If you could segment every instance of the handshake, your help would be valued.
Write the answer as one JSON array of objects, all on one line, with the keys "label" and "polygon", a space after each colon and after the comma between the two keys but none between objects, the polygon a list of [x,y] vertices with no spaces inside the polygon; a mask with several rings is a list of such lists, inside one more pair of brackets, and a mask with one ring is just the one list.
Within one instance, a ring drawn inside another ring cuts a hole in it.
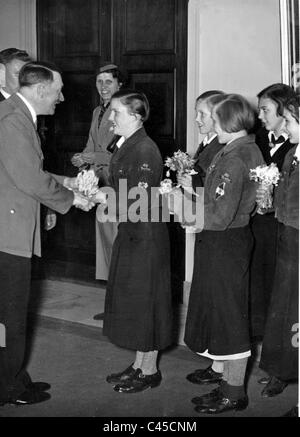
[{"label": "handshake", "polygon": [[83,193],[77,191],[78,188],[77,183],[77,178],[70,178],[66,177],[64,180],[63,185],[68,189],[73,191],[74,195],[73,205],[77,208],[87,212],[94,207],[96,203],[106,203],[106,194],[100,190],[94,194],[90,197],[85,196]]}]

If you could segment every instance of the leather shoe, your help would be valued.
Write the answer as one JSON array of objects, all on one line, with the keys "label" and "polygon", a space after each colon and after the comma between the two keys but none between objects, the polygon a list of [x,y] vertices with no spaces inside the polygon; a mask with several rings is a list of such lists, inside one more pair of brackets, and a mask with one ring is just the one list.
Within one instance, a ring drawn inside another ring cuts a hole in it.
[{"label": "leather shoe", "polygon": [[104,318],[104,313],[99,313],[93,316],[94,321],[95,320],[103,320]]},{"label": "leather shoe", "polygon": [[132,379],[137,373],[141,372],[141,370],[139,369],[134,369],[132,365],[131,365],[123,371],[118,373],[114,373],[110,375],[107,376],[106,381],[109,383],[120,383],[125,382]]},{"label": "leather shoe", "polygon": [[274,376],[272,376],[270,380],[261,393],[262,397],[273,397],[281,393],[285,388],[285,387],[289,384],[279,379]]},{"label": "leather shoe", "polygon": [[218,373],[213,370],[211,366],[206,369],[205,368],[202,372],[198,371],[201,369],[199,369],[192,373],[186,376],[187,380],[193,383],[198,384],[204,384],[217,383],[221,381],[222,379],[222,373]]},{"label": "leather shoe", "polygon": [[237,400],[230,400],[230,399],[223,396],[215,401],[213,401],[208,405],[198,405],[195,407],[195,411],[199,413],[212,414],[218,414],[226,411],[235,410],[243,410],[247,408],[248,404],[248,397],[246,396]]},{"label": "leather shoe", "polygon": [[26,389],[31,390],[39,391],[41,392],[45,391],[50,390],[51,386],[51,385],[45,382],[32,382],[26,386]]},{"label": "leather shoe", "polygon": [[298,406],[293,406],[295,407],[292,407],[289,411],[285,413],[282,417],[298,417]]},{"label": "leather shoe", "polygon": [[134,393],[142,391],[147,389],[156,387],[160,384],[162,379],[161,372],[158,370],[155,374],[149,375],[144,375],[139,368],[139,371],[134,377],[123,384],[119,384],[114,387],[114,391],[125,393]]},{"label": "leather shoe", "polygon": [[270,381],[271,380],[271,376],[267,376],[260,378],[258,381],[259,384],[268,384]]},{"label": "leather shoe", "polygon": [[24,392],[15,399],[11,399],[7,402],[8,404],[19,405],[23,405],[34,404],[42,402],[50,399],[51,395],[48,393],[41,391],[29,390],[27,390]]},{"label": "leather shoe", "polygon": [[223,397],[223,394],[219,387],[210,392],[199,397],[195,397],[191,399],[191,402],[195,404],[196,405],[207,405]]}]

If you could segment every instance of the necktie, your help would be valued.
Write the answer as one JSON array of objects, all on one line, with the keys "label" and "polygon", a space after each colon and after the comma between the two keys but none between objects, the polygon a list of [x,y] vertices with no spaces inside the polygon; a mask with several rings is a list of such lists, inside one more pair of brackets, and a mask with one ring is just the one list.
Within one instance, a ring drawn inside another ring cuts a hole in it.
[{"label": "necktie", "polygon": [[284,143],[285,141],[285,140],[284,136],[280,135],[276,140],[274,133],[273,135],[272,133],[270,143],[270,147],[274,147],[278,144]]},{"label": "necktie", "polygon": [[116,145],[116,144],[120,137],[119,135],[114,135],[114,136],[111,142],[110,142],[106,148],[110,153],[113,153],[117,146]]},{"label": "necktie", "polygon": [[101,104],[100,109],[100,110],[98,118],[98,130],[100,127],[101,121],[105,112],[106,109],[103,104],[102,106]]},{"label": "necktie", "polygon": [[204,147],[203,141],[198,147],[198,148],[193,158],[196,162],[198,160],[199,156],[202,152],[203,151],[205,146]]}]

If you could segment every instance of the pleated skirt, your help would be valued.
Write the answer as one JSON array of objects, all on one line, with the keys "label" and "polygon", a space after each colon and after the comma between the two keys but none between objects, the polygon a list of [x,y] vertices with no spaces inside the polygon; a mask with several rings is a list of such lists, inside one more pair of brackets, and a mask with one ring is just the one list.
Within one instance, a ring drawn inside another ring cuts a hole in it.
[{"label": "pleated skirt", "polygon": [[250,256],[253,242],[251,233],[248,226],[241,228],[231,228],[224,231],[203,231],[196,236],[194,262],[194,270],[189,301],[184,342],[195,352],[202,353],[206,351],[211,355],[224,357],[247,353],[250,349],[249,334],[248,303],[249,271]]},{"label": "pleated skirt", "polygon": [[298,378],[299,322],[299,233],[297,229],[284,225],[280,223],[278,230],[278,249],[273,291],[268,315],[267,319],[260,363],[260,367],[271,375],[279,378],[283,380],[292,380]]},{"label": "pleated skirt", "polygon": [[170,252],[168,232],[165,223],[128,223],[119,224],[118,233],[113,248],[106,295],[103,333],[116,345],[126,348],[144,352],[164,349],[173,342],[172,323],[173,316],[170,278]]}]

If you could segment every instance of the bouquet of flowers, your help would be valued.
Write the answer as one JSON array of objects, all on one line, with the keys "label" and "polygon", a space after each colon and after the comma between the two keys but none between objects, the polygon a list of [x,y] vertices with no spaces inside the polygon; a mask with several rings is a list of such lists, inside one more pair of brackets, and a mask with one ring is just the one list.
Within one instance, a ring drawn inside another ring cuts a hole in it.
[{"label": "bouquet of flowers", "polygon": [[259,188],[261,188],[264,194],[261,199],[257,202],[259,207],[258,212],[261,212],[262,209],[267,209],[272,207],[273,201],[272,193],[273,191],[273,187],[278,185],[278,182],[280,178],[280,173],[276,164],[272,162],[269,166],[265,165],[258,166],[254,169],[250,169],[250,173],[249,174],[250,180],[253,180],[259,183]]},{"label": "bouquet of flowers", "polygon": [[80,172],[78,174],[75,181],[77,189],[78,192],[89,198],[92,198],[99,190],[98,183],[99,179],[95,174],[94,170],[92,169],[90,170],[83,170]]},{"label": "bouquet of flowers", "polygon": [[[173,183],[170,177],[170,170],[176,172],[176,177],[180,176],[184,174],[188,174],[190,175],[197,174],[193,168],[195,161],[186,153],[179,150],[171,157],[167,157],[164,165],[170,169],[166,173],[167,178],[161,181],[159,190],[161,194],[167,194],[171,192],[173,187]],[[177,184],[176,187],[178,188],[181,184]]]}]

